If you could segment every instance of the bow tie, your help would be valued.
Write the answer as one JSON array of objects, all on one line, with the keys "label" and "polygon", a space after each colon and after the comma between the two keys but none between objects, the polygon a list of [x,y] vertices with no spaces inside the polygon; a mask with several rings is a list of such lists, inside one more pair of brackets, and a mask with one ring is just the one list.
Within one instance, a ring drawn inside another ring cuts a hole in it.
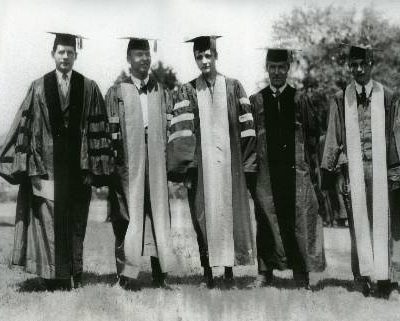
[{"label": "bow tie", "polygon": [[276,98],[280,96],[282,92],[278,89],[274,92],[273,91],[273,96]]},{"label": "bow tie", "polygon": [[139,92],[139,94],[147,94],[148,87],[147,86],[145,82],[143,81],[141,81]]}]

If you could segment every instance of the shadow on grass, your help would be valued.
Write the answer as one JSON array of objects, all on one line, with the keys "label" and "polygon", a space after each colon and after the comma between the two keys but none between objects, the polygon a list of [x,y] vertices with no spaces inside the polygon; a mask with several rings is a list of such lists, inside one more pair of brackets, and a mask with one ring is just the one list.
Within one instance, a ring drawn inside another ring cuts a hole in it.
[{"label": "shadow on grass", "polygon": [[[326,287],[341,287],[351,292],[355,291],[352,280],[341,280],[332,278],[330,279],[326,279],[319,281],[316,285],[312,286],[314,292],[322,290]],[[195,274],[196,275],[178,276],[172,275],[168,276],[168,283],[172,285],[180,285],[199,286],[203,281],[203,276],[199,274]],[[298,289],[298,287],[292,278],[282,278],[275,275],[271,287],[279,289]],[[240,290],[252,290],[248,287],[254,282],[256,278],[252,276],[239,276],[235,278],[235,287]],[[138,280],[142,287],[151,287],[151,283],[152,277],[150,272],[140,272]],[[230,289],[225,286],[223,277],[221,276],[215,278],[215,287],[223,290]]]},{"label": "shadow on grass", "polygon": [[[117,282],[117,277],[115,273],[105,274],[99,274],[92,272],[83,272],[83,286],[103,284],[111,286]],[[340,287],[345,289],[350,292],[356,292],[353,281],[351,280],[343,280],[331,278],[320,280],[317,284],[312,286],[314,292],[322,291],[323,289],[331,287]],[[34,277],[17,284],[17,292],[43,292],[47,290],[42,278]],[[199,274],[195,275],[179,276],[170,275],[167,280],[170,285],[177,285],[200,286],[203,280],[203,276]],[[294,279],[282,278],[274,276],[274,280],[271,286],[278,289],[297,289]],[[255,280],[255,277],[247,276],[241,276],[239,277],[235,277],[235,287],[240,290],[251,290],[247,287]],[[149,272],[141,272],[138,277],[138,281],[141,288],[155,288],[152,284],[152,274]],[[215,278],[215,288],[223,290],[228,289],[225,284],[222,276]],[[371,293],[371,297],[379,297],[378,294]]]},{"label": "shadow on grass", "polygon": [[349,292],[353,292],[355,291],[354,286],[354,281],[350,280],[343,280],[331,278],[327,278],[327,279],[320,280],[314,287],[315,292],[316,291],[320,291],[328,287],[341,287],[349,291]]},{"label": "shadow on grass", "polygon": [[15,225],[16,224],[2,221],[1,223],[0,221],[0,227],[14,227]]},{"label": "shadow on grass", "polygon": [[29,292],[27,293],[36,292],[42,292],[46,291],[46,287],[42,278],[38,277],[33,277],[35,278],[28,279],[24,281],[17,284],[17,292]]},{"label": "shadow on grass", "polygon": [[[169,276],[167,281],[171,284],[182,285],[186,285],[199,286],[204,280],[202,275],[198,274],[194,275],[189,275],[181,277],[179,276]],[[235,283],[235,287],[239,289],[244,289],[255,280],[255,277],[247,276],[234,277]],[[215,282],[215,288],[223,289],[227,289],[226,285],[224,284],[224,280],[222,276],[214,278]]]},{"label": "shadow on grass", "polygon": [[[316,291],[320,291],[328,287],[341,287],[345,289],[349,292],[357,292],[362,293],[362,289],[357,286],[353,280],[340,280],[331,278],[329,279],[325,279],[318,282],[315,286],[313,290]],[[372,283],[371,291],[368,296],[373,298],[380,299],[388,299],[391,291],[397,289],[396,283],[390,283],[389,288],[385,288],[380,291],[376,283]]]},{"label": "shadow on grass", "polygon": [[[84,272],[82,277],[83,281],[83,286],[92,285],[102,284],[111,285],[115,284],[117,280],[115,273],[109,274],[99,274],[91,272]],[[47,290],[45,283],[43,279],[39,277],[35,277],[24,281],[17,284],[17,292],[43,292]]]},{"label": "shadow on grass", "polygon": [[83,286],[88,285],[94,285],[99,284],[112,285],[116,283],[117,282],[117,278],[116,273],[102,274],[100,274],[92,272],[83,272],[82,281],[83,279]]}]

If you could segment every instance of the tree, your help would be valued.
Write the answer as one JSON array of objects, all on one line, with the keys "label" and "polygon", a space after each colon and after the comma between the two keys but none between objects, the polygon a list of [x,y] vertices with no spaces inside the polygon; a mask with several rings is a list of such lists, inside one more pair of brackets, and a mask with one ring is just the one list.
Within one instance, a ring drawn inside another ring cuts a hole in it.
[{"label": "tree", "polygon": [[311,96],[318,110],[322,126],[321,130],[325,131],[329,102],[329,97],[340,89],[344,89],[349,82],[351,77],[346,61],[347,52],[350,47],[341,45],[342,43],[355,44],[368,41],[372,47],[378,49],[374,54],[375,60],[375,66],[372,77],[390,88],[397,90],[400,84],[400,55],[396,54],[400,51],[400,28],[393,25],[378,12],[372,9],[364,9],[358,17],[354,9],[349,10],[339,7],[329,6],[324,8],[315,7],[310,9],[294,8],[290,14],[281,16],[273,25],[273,36],[274,40],[290,47],[299,48],[303,51],[295,53],[295,58],[293,66],[294,71],[292,79],[298,87]]},{"label": "tree", "polygon": [[380,50],[375,52],[375,61],[378,68],[374,68],[373,75],[375,79],[396,90],[400,83],[400,56],[396,54],[399,50],[400,31],[399,27],[393,25],[379,13],[373,9],[364,9],[359,18],[354,10],[344,9],[340,7],[329,6],[325,8],[313,8],[306,10],[295,7],[289,15],[284,15],[273,24],[273,37],[277,41],[285,38],[285,43],[302,49],[301,54],[297,54],[295,67],[298,71],[294,80],[306,91],[319,92],[330,94],[346,86],[350,79],[350,75],[346,63],[346,52],[347,46],[340,46],[341,43],[353,44],[363,42],[366,38],[371,45]]},{"label": "tree", "polygon": [[[151,67],[151,71],[152,73],[159,82],[166,88],[167,88],[172,91],[175,91],[179,85],[180,84],[173,69],[171,67],[165,66],[160,60],[156,65]],[[122,70],[120,74],[114,82],[114,85],[121,83],[121,82],[130,77],[129,76],[124,69]]]},{"label": "tree", "polygon": [[120,74],[114,82],[114,85],[117,85],[126,79],[129,78],[128,74],[124,71],[126,70],[122,70]]},{"label": "tree", "polygon": [[159,82],[163,84],[165,88],[167,88],[170,90],[174,90],[179,86],[179,82],[174,71],[171,67],[165,66],[164,65],[160,60],[157,65],[152,67],[152,72],[153,74]]}]

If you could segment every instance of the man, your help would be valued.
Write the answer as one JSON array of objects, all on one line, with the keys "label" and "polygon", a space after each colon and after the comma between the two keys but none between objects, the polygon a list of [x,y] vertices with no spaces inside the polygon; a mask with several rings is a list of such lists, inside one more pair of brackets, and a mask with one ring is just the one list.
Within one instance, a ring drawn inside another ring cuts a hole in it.
[{"label": "man", "polygon": [[13,184],[20,184],[17,202],[17,210],[14,245],[11,264],[23,266],[27,272],[34,273],[45,279],[49,289],[64,288],[68,290],[71,286],[71,274],[73,277],[73,287],[80,287],[82,283],[82,267],[83,245],[91,196],[90,184],[101,185],[106,183],[104,179],[110,172],[111,155],[109,135],[107,131],[107,116],[103,99],[97,84],[72,69],[77,56],[76,48],[78,36],[68,34],[56,33],[52,54],[55,64],[55,70],[34,81],[17,114],[0,154],[0,175]]},{"label": "man", "polygon": [[323,241],[322,220],[318,214],[318,204],[313,185],[312,177],[315,169],[316,151],[315,145],[319,138],[318,121],[310,100],[301,95],[286,82],[291,60],[291,51],[286,49],[269,49],[267,53],[266,67],[270,80],[270,85],[251,97],[256,126],[258,166],[257,178],[253,181],[251,190],[255,204],[257,230],[258,278],[252,286],[256,287],[270,285],[273,280],[273,269],[291,269],[297,286],[310,289],[309,271],[323,271],[325,264]]},{"label": "man", "polygon": [[218,56],[215,43],[217,36],[202,36],[187,41],[194,43],[193,50],[195,61],[201,72],[200,76],[181,87],[173,109],[167,153],[168,157],[169,176],[172,180],[185,181],[188,188],[188,197],[192,219],[197,236],[201,263],[204,269],[205,285],[211,288],[214,284],[212,267],[225,266],[225,280],[227,286],[234,286],[232,266],[237,265],[247,265],[254,264],[253,253],[253,245],[248,195],[244,173],[255,171],[255,131],[249,101],[244,90],[239,81],[225,77],[216,71],[216,63]]},{"label": "man", "polygon": [[166,273],[171,268],[172,260],[172,245],[170,235],[170,219],[165,152],[167,136],[167,113],[169,101],[168,93],[149,71],[151,62],[150,48],[148,39],[130,38],[127,51],[127,60],[131,67],[131,76],[120,83],[111,87],[106,96],[106,103],[112,134],[114,152],[116,156],[115,168],[109,192],[110,215],[115,236],[115,252],[119,284],[124,288],[135,290],[140,289],[136,280],[138,275],[142,256],[151,256],[151,263],[154,286],[168,288],[166,281]]},{"label": "man", "polygon": [[371,278],[378,280],[378,295],[388,296],[393,288],[389,280],[398,281],[400,276],[399,193],[398,175],[400,171],[400,161],[398,151],[400,135],[398,123],[398,107],[395,97],[391,91],[378,82],[371,79],[371,74],[374,63],[372,47],[363,45],[357,46],[350,46],[348,64],[352,74],[353,80],[344,91],[340,91],[334,96],[330,105],[330,114],[323,159],[321,166],[325,171],[323,185],[329,188],[329,181],[333,181],[332,177],[339,172],[342,182],[342,192],[348,213],[351,241],[352,270],[357,287],[367,296],[371,293]]}]

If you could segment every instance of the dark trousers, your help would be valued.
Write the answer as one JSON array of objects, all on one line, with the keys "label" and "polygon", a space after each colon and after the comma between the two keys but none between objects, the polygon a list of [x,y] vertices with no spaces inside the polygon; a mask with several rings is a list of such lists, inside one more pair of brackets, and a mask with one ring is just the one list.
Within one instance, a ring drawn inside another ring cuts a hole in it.
[{"label": "dark trousers", "polygon": [[83,248],[88,218],[90,201],[91,199],[91,186],[83,186],[82,188],[81,201],[71,204],[71,210],[70,210],[72,221],[72,262],[72,271],[74,276],[82,274],[83,270]]},{"label": "dark trousers", "polygon": [[188,190],[188,200],[191,216],[193,226],[197,237],[197,241],[199,249],[200,258],[201,264],[204,268],[209,268],[208,247],[207,242],[206,225],[206,221],[204,203],[204,192],[202,186],[203,182],[203,178],[200,172],[196,170],[192,170],[189,175],[191,182],[191,186]]},{"label": "dark trousers", "polygon": [[[117,269],[117,274],[119,275],[122,269],[124,263],[125,257],[123,249],[124,247],[124,241],[129,222],[122,220],[112,220],[112,225],[115,237],[115,253]],[[161,278],[163,276],[163,272],[161,268],[160,263],[158,258],[151,256],[151,263],[152,273],[153,279]]]}]

